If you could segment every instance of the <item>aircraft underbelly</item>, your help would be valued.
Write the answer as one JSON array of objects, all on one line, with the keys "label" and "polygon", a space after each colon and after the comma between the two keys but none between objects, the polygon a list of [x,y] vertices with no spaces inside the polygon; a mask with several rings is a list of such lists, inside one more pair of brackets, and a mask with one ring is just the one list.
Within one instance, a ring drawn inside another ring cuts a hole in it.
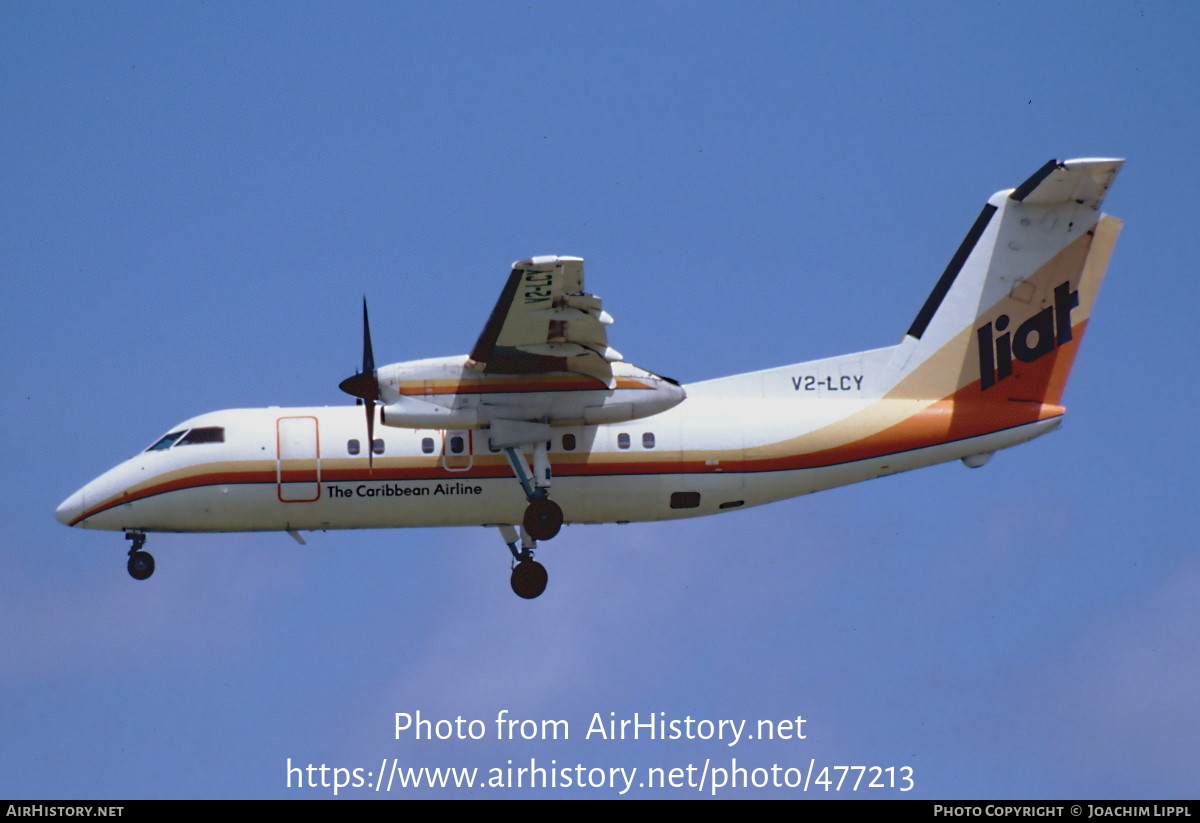
[{"label": "aircraft underbelly", "polygon": [[769,471],[747,473],[745,483],[747,505],[765,504],[928,466],[957,460],[967,456],[996,451],[1020,444],[1057,429],[1061,424],[1061,418],[1052,418],[975,437],[862,459],[816,466],[790,471]]}]

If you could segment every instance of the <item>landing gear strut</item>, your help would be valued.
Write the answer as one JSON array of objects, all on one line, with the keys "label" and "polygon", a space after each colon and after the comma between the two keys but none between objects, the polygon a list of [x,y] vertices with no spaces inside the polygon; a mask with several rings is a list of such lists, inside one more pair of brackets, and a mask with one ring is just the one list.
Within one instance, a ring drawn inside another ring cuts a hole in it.
[{"label": "landing gear strut", "polygon": [[[511,587],[518,596],[525,599],[534,599],[544,592],[549,579],[545,567],[533,559],[537,541],[551,539],[559,533],[564,520],[562,508],[548,496],[553,476],[548,454],[551,429],[548,424],[498,419],[491,422],[490,443],[493,449],[502,450],[526,497],[527,505],[523,514],[520,532],[512,525],[499,525],[501,534],[513,557]],[[523,453],[526,449],[532,454],[532,468]]]},{"label": "landing gear strut", "polygon": [[149,578],[155,570],[155,560],[149,552],[142,550],[146,540],[145,532],[127,532],[125,537],[132,542],[128,555],[127,570],[132,577],[137,580],[144,580]]},{"label": "landing gear strut", "polygon": [[523,516],[522,527],[535,540],[550,540],[559,533],[563,522],[563,513],[560,506],[549,498],[551,472],[545,442],[538,442],[532,446],[534,469],[531,475],[524,458],[516,448],[508,447],[504,449],[509,462],[525,493],[528,504]]},{"label": "landing gear strut", "polygon": [[508,525],[499,526],[502,535],[513,557],[514,563],[511,574],[510,585],[515,594],[524,599],[533,599],[541,595],[547,586],[548,575],[544,566],[533,559],[536,542],[529,534],[527,529],[522,529],[521,548],[517,548],[518,540],[517,529]]}]

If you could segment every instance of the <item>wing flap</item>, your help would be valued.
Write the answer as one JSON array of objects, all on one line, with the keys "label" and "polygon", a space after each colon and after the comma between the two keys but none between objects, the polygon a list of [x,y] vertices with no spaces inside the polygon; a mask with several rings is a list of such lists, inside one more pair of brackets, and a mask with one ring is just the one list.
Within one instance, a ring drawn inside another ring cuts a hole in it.
[{"label": "wing flap", "polygon": [[613,320],[603,309],[601,299],[584,291],[583,260],[575,257],[539,256],[516,262],[503,291],[471,354],[476,369],[486,373],[522,374],[564,371],[587,374],[607,382],[612,380],[611,363],[622,359],[620,354],[607,345],[607,327]]}]

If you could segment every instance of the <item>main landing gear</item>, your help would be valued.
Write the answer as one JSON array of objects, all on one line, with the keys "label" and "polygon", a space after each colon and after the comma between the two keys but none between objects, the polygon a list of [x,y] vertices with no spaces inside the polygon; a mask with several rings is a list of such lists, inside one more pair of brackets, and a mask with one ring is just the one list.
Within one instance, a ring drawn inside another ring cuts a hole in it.
[{"label": "main landing gear", "polygon": [[534,459],[534,469],[531,475],[523,455],[515,447],[505,447],[504,452],[525,493],[528,504],[523,516],[522,527],[535,540],[550,540],[559,533],[564,519],[561,507],[548,497],[551,480],[551,472],[545,441],[531,445]]},{"label": "main landing gear", "polygon": [[561,528],[563,521],[563,512],[557,503],[547,497],[543,497],[531,499],[524,513],[522,525],[526,532],[535,540],[548,540],[557,535]]},{"label": "main landing gear", "polygon": [[[551,430],[549,424],[498,419],[491,422],[490,443],[493,448],[502,449],[516,478],[520,483],[527,501],[519,533],[513,525],[499,525],[501,534],[513,557],[511,587],[518,596],[525,599],[534,599],[544,592],[548,579],[545,567],[533,559],[537,541],[553,539],[559,532],[565,519],[561,507],[549,497],[552,474],[548,453]],[[532,471],[524,455],[525,450],[532,453]]]},{"label": "main landing gear", "polygon": [[132,542],[128,555],[127,570],[132,577],[137,580],[146,580],[155,572],[155,558],[148,552],[142,549],[146,541],[146,535],[142,532],[126,532],[126,538]]},{"label": "main landing gear", "polygon": [[533,599],[541,595],[547,586],[548,575],[544,566],[533,559],[536,542],[529,534],[527,528],[522,528],[520,536],[520,549],[518,549],[518,532],[512,525],[499,525],[502,536],[512,555],[514,561],[511,574],[510,583],[515,594],[524,599]]},{"label": "main landing gear", "polygon": [[[545,423],[498,419],[491,422],[489,438],[492,448],[502,450],[516,478],[522,486],[528,504],[523,516],[522,526],[533,540],[549,540],[558,534],[563,522],[563,513],[558,504],[548,498],[552,475],[547,446],[551,438],[551,427]],[[532,453],[532,471],[524,455],[526,450]]]}]

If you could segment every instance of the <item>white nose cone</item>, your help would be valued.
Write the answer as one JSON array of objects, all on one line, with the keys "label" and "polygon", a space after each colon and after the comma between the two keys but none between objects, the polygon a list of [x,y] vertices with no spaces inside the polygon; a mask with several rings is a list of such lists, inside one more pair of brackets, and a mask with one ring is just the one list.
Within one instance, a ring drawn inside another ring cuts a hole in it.
[{"label": "white nose cone", "polygon": [[82,488],[73,494],[61,503],[56,509],[55,516],[58,521],[69,526],[74,525],[77,520],[85,509],[85,500]]}]

